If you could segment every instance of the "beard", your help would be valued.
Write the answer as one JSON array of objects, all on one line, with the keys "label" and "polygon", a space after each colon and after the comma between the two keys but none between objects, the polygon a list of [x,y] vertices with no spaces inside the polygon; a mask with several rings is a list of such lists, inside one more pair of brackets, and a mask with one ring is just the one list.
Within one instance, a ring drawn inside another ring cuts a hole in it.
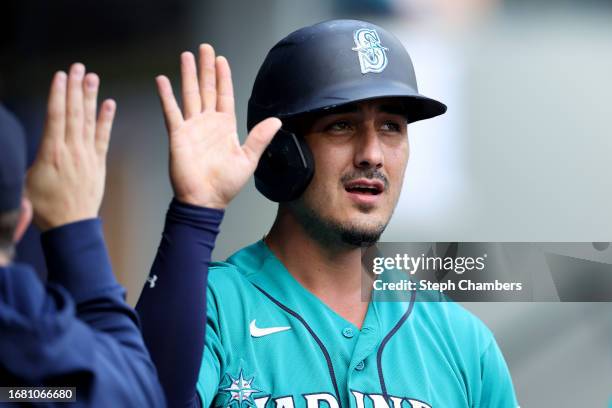
[{"label": "beard", "polygon": [[352,222],[342,222],[324,217],[301,198],[291,204],[292,211],[300,224],[313,239],[324,246],[335,246],[339,243],[354,247],[368,247],[374,245],[379,239],[386,227],[387,223],[378,223],[374,225],[362,225]]}]

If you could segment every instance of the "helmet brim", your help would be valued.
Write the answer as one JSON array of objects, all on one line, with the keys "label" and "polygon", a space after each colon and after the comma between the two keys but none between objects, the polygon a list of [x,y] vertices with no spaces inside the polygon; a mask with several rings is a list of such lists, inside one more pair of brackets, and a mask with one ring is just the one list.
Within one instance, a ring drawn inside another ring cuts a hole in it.
[{"label": "helmet brim", "polygon": [[405,108],[405,113],[408,123],[412,123],[444,114],[447,110],[447,106],[441,102],[423,95],[402,83],[395,83],[387,81],[382,81],[371,87],[365,87],[361,84],[346,84],[341,87],[328,88],[323,92],[313,94],[307,99],[299,100],[278,116],[282,119],[308,113],[314,113],[331,109],[344,105],[382,98],[399,98]]}]

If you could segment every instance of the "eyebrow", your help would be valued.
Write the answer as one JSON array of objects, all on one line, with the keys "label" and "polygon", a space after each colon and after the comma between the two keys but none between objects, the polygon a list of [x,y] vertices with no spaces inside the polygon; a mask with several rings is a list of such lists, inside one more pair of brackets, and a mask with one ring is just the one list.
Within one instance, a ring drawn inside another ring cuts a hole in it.
[{"label": "eyebrow", "polygon": [[339,106],[335,106],[325,109],[323,109],[321,113],[325,116],[330,115],[349,113],[358,113],[360,109],[359,109],[357,104],[353,103],[348,103],[350,104],[344,104]]}]

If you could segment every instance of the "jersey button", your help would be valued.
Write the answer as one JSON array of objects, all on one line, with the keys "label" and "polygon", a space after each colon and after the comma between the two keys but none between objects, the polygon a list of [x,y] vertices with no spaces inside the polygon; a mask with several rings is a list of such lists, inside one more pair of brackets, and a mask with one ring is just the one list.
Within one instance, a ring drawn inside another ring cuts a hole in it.
[{"label": "jersey button", "polygon": [[364,361],[360,361],[355,367],[356,370],[360,371],[364,369],[365,365]]},{"label": "jersey button", "polygon": [[351,338],[354,336],[354,332],[352,328],[348,327],[347,327],[342,330],[342,335],[347,338]]}]

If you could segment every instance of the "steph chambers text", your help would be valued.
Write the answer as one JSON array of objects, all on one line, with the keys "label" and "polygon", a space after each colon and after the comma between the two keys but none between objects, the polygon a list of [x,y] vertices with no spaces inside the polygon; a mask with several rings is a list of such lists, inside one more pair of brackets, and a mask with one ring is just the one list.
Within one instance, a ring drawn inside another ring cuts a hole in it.
[{"label": "steph chambers text", "polygon": [[386,282],[382,280],[375,280],[373,283],[373,289],[376,291],[412,291],[416,290],[427,291],[437,291],[441,292],[450,291],[521,291],[523,287],[521,282],[502,282],[498,280],[491,282],[476,282],[466,279],[457,281],[435,282],[427,280],[412,281],[407,279],[393,282]]}]

